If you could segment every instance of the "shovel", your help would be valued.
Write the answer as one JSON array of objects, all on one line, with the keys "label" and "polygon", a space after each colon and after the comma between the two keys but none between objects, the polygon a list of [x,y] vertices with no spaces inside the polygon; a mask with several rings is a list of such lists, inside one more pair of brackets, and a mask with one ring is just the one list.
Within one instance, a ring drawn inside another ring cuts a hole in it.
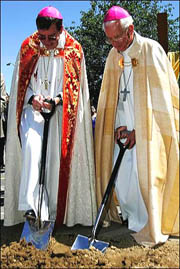
[{"label": "shovel", "polygon": [[87,237],[82,235],[78,235],[73,244],[71,248],[71,250],[84,249],[88,249],[92,246],[99,250],[103,252],[108,248],[109,244],[108,242],[101,241],[96,239],[96,235],[98,226],[104,209],[106,205],[110,194],[112,189],[114,186],[116,178],[117,173],[122,160],[124,154],[129,145],[125,146],[118,140],[117,142],[120,148],[120,151],[114,167],[108,184],[104,195],[100,206],[98,210],[98,213],[96,218],[95,223],[93,227],[91,237]]},{"label": "shovel", "polygon": [[41,218],[41,212],[43,197],[45,194],[47,197],[47,193],[45,191],[45,186],[44,182],[45,178],[45,168],[46,160],[47,144],[49,125],[49,121],[55,110],[55,105],[54,101],[46,99],[45,98],[45,102],[50,103],[52,106],[51,110],[49,110],[45,109],[41,114],[43,117],[45,122],[44,124],[43,137],[42,148],[41,161],[41,165],[39,181],[39,189],[38,206],[37,217],[33,219],[27,218],[21,235],[21,239],[25,238],[26,242],[31,242],[36,248],[41,249],[46,249],[47,246],[49,242],[49,239],[53,231],[54,225],[55,220],[42,221]]}]

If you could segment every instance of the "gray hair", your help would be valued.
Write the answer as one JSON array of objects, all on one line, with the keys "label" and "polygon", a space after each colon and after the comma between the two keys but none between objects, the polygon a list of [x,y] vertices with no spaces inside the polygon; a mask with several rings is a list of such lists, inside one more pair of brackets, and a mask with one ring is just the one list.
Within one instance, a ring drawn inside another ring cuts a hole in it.
[{"label": "gray hair", "polygon": [[122,19],[109,21],[108,21],[102,24],[104,25],[102,25],[103,31],[105,31],[105,26],[115,22],[118,22],[119,21],[121,25],[124,30],[128,28],[129,26],[133,24],[133,20],[132,16],[127,17]]}]

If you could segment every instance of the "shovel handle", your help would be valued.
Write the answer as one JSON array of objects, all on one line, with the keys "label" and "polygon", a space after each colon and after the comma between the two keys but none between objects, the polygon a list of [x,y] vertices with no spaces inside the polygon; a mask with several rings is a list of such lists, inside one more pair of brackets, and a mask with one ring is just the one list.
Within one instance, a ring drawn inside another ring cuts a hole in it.
[{"label": "shovel handle", "polygon": [[105,207],[106,204],[108,199],[115,182],[116,176],[124,154],[129,145],[125,146],[124,145],[120,140],[117,140],[117,144],[119,145],[120,149],[120,151],[115,164],[113,170],[108,184],[101,204],[104,204]]},{"label": "shovel handle", "polygon": [[45,99],[45,102],[49,103],[52,105],[51,110],[50,110],[47,112],[44,111],[40,113],[43,117],[45,121],[44,126],[42,144],[41,159],[41,163],[39,181],[39,191],[38,208],[38,214],[39,222],[41,219],[41,212],[42,202],[44,190],[45,171],[46,158],[47,148],[48,137],[49,123],[50,119],[54,113],[55,111],[55,101],[51,99]]},{"label": "shovel handle", "polygon": [[94,240],[96,235],[97,228],[99,224],[100,220],[101,217],[104,209],[106,205],[110,194],[114,185],[116,179],[117,173],[119,169],[121,162],[125,152],[129,145],[125,146],[124,145],[120,140],[117,140],[117,144],[119,145],[120,149],[120,151],[113,169],[110,179],[108,184],[104,195],[100,206],[98,210],[98,213],[96,218],[95,223],[93,227],[91,240]]}]

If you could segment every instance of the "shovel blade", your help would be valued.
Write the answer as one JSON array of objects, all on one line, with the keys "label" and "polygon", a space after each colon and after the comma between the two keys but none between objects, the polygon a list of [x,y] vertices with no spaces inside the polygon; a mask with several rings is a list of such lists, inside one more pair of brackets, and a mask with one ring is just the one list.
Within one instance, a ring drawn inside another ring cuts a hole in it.
[{"label": "shovel blade", "polygon": [[24,225],[23,231],[21,235],[21,239],[25,238],[25,239],[27,243],[31,242],[37,249],[41,249],[43,250],[47,248],[51,234],[52,234],[54,226],[54,222],[49,222],[47,221],[42,229],[38,229],[34,226],[29,224],[29,223],[27,220]]},{"label": "shovel blade", "polygon": [[103,252],[108,248],[109,244],[109,243],[103,241],[97,240],[96,239],[91,242],[90,238],[87,237],[82,235],[78,235],[75,240],[71,248],[71,250],[84,249],[88,249],[92,246],[99,250]]}]

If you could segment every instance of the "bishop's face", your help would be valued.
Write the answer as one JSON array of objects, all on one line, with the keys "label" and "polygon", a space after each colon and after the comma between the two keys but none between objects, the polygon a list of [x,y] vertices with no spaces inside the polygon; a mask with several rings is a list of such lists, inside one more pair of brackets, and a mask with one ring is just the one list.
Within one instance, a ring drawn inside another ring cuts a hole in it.
[{"label": "bishop's face", "polygon": [[119,21],[117,21],[109,24],[105,24],[105,28],[104,28],[106,36],[108,43],[111,43],[113,47],[117,49],[119,51],[125,51],[130,45],[132,43],[134,34],[133,35],[134,30],[134,26],[132,25],[130,25],[125,31],[122,27]]},{"label": "bishop's face", "polygon": [[57,47],[60,36],[61,32],[62,34],[63,26],[60,31],[57,30],[56,25],[57,24],[51,24],[51,25],[48,30],[44,29],[38,29],[38,33],[39,39],[46,48],[50,50],[53,49]]}]

